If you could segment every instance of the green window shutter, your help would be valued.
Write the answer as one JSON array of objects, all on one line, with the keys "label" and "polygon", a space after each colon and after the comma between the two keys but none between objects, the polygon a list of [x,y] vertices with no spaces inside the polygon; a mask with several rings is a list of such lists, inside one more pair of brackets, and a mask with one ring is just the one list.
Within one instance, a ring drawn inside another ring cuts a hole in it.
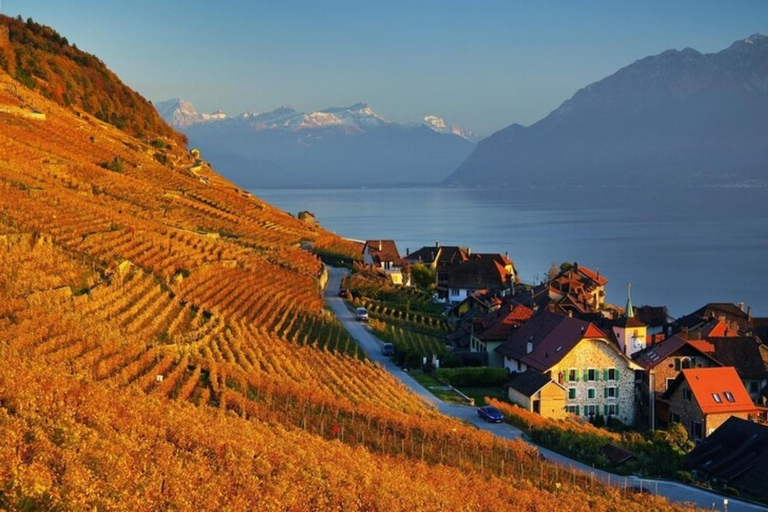
[{"label": "green window shutter", "polygon": [[608,396],[608,388],[606,388],[608,387],[604,388],[604,398],[607,398]]},{"label": "green window shutter", "polygon": [[588,380],[588,370],[586,369],[584,370],[583,371],[583,380],[586,381]]},{"label": "green window shutter", "polygon": [[574,370],[574,379],[577,383],[579,380],[579,374],[578,370]]},{"label": "green window shutter", "polygon": [[619,370],[618,368],[614,368],[615,373],[615,377],[617,381],[620,380],[619,374]]},{"label": "green window shutter", "polygon": [[600,379],[600,373],[599,369],[595,369],[594,373],[595,375],[595,381],[599,381]]},{"label": "green window shutter", "polygon": [[619,405],[618,402],[615,406],[615,412],[618,417],[619,411]]},{"label": "green window shutter", "polygon": [[604,369],[603,372],[603,380],[607,381],[608,379],[609,381],[608,369]]},{"label": "green window shutter", "polygon": [[604,405],[604,416],[608,416],[608,405],[606,405],[608,404]]},{"label": "green window shutter", "polygon": [[620,389],[617,385],[615,393],[615,397],[618,398],[619,396],[619,391]]},{"label": "green window shutter", "polygon": [[577,416],[580,414],[579,410],[580,412],[580,407],[577,405],[575,409],[575,413]]}]

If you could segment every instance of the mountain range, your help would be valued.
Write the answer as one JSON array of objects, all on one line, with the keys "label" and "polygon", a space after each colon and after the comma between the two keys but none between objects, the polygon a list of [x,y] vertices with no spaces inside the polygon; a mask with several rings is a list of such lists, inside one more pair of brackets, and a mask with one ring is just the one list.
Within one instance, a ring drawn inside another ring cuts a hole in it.
[{"label": "mountain range", "polygon": [[461,186],[577,186],[654,184],[659,185],[763,185],[768,183],[768,37],[757,33],[717,53],[703,54],[693,49],[671,50],[639,60],[609,76],[580,90],[545,118],[527,127],[513,124],[482,140],[468,158],[444,183]]},{"label": "mountain range", "polygon": [[360,186],[439,182],[469,155],[476,139],[474,134],[457,126],[450,126],[442,118],[430,115],[415,123],[395,123],[383,117],[365,103],[310,112],[300,112],[286,105],[265,113],[248,112],[231,117],[220,111],[210,114],[202,114],[188,101],[175,99],[157,103],[156,108],[164,119],[187,135],[193,145],[227,177],[246,187],[309,186]]}]

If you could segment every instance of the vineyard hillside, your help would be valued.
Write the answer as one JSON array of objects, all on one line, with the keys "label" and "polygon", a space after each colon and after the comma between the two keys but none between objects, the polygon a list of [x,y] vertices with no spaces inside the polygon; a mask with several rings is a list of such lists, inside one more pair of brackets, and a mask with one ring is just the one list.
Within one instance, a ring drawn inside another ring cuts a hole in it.
[{"label": "vineyard hillside", "polygon": [[[447,510],[674,510],[663,500],[603,485],[585,475],[544,462],[528,444],[506,441],[442,415],[358,351],[354,341],[323,305],[321,284],[326,274],[318,257],[303,248],[317,241],[324,253],[353,256],[353,247],[320,228],[296,219],[220,178],[197,151],[188,151],[180,137],[146,117],[145,105],[95,58],[78,63],[78,52],[48,27],[0,18],[10,29],[11,51],[0,71],[0,479],[0,510],[27,510]],[[103,77],[58,97],[55,86],[93,73]],[[108,109],[94,113],[86,104],[110,97]],[[19,72],[35,60],[43,74]],[[146,136],[151,130],[168,144]]]}]

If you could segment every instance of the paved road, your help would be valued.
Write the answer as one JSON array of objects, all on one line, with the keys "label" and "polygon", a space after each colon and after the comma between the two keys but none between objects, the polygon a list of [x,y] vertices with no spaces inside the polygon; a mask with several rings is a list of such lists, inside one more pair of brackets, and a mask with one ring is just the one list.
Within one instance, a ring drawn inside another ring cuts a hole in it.
[{"label": "paved road", "polygon": [[[378,363],[415,393],[431,403],[442,413],[472,424],[497,436],[509,439],[524,438],[521,430],[507,423],[493,424],[482,421],[477,417],[476,408],[443,402],[426,389],[408,374],[392,362],[390,358],[383,356],[381,348],[383,342],[373,335],[364,324],[356,321],[346,302],[337,296],[342,277],[348,272],[344,269],[328,267],[329,277],[324,296],[326,303],[372,361]],[[676,482],[660,481],[620,476],[596,469],[542,447],[534,445],[548,460],[564,466],[576,468],[594,474],[596,478],[622,486],[641,487],[655,494],[660,494],[675,502],[689,502],[706,509],[725,510],[722,496]],[[740,512],[766,511],[768,508],[736,500],[729,499],[727,511]]]}]

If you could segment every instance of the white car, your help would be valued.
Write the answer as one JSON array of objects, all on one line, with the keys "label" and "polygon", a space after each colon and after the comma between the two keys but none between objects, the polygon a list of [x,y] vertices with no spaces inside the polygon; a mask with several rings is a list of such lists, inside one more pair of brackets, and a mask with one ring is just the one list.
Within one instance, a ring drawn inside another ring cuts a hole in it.
[{"label": "white car", "polygon": [[356,320],[364,322],[368,322],[369,319],[368,314],[366,308],[362,307],[358,307],[357,309],[356,307]]}]

